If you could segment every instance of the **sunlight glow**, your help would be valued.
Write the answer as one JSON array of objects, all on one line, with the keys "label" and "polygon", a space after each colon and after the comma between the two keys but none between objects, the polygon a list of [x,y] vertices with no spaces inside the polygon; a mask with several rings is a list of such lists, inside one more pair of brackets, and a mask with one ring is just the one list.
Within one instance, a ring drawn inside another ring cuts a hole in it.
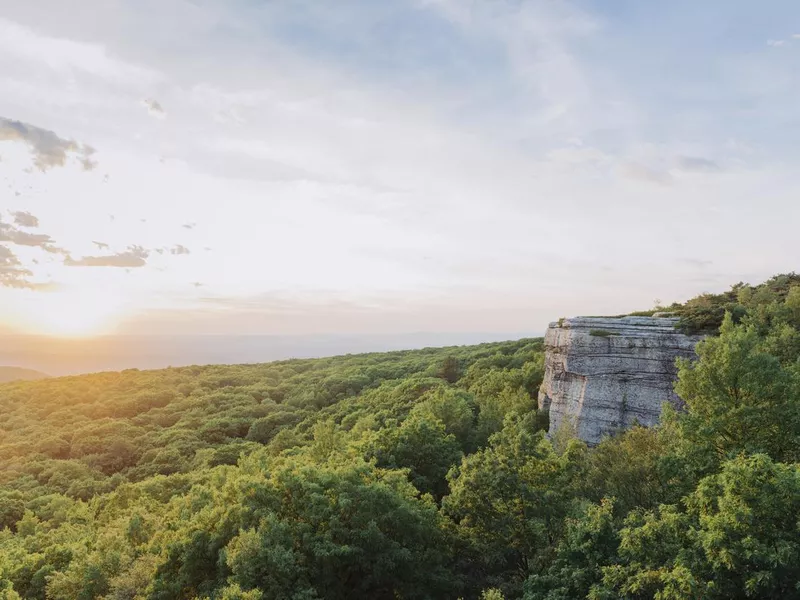
[{"label": "sunlight glow", "polygon": [[24,305],[19,308],[21,326],[28,332],[38,334],[63,337],[88,337],[112,333],[124,314],[124,299],[113,291],[93,289],[86,291],[67,290],[41,294],[31,294]]}]

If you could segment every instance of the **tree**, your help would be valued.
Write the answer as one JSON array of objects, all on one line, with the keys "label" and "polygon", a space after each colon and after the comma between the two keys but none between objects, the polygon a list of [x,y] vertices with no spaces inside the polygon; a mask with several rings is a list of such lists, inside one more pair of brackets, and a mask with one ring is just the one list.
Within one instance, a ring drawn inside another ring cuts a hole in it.
[{"label": "tree", "polygon": [[463,450],[469,451],[472,446],[475,417],[474,406],[474,398],[466,392],[447,387],[438,387],[425,394],[421,402],[414,406],[411,412],[412,417],[417,416],[421,418],[441,422],[446,432],[454,436]]},{"label": "tree", "polygon": [[590,504],[582,507],[577,517],[567,517],[564,537],[559,541],[553,560],[542,573],[532,574],[525,583],[524,600],[569,600],[577,598],[586,598],[593,586],[602,580],[602,567],[612,564],[616,561],[619,542],[619,534],[613,514],[613,501],[605,499],[598,505]]},{"label": "tree", "polygon": [[404,468],[409,470],[409,480],[421,493],[430,493],[437,499],[441,499],[449,490],[446,476],[450,469],[461,460],[462,454],[459,444],[454,435],[447,433],[444,425],[441,421],[418,415],[411,415],[399,428],[386,428],[382,429],[362,444],[365,460],[375,460],[378,466],[388,468]]},{"label": "tree", "polygon": [[470,541],[489,583],[506,582],[509,594],[518,592],[522,580],[530,570],[540,569],[546,564],[561,533],[563,520],[570,509],[576,483],[583,468],[585,447],[576,440],[561,457],[556,454],[542,432],[533,433],[529,418],[509,419],[502,431],[491,437],[490,446],[464,458],[459,468],[449,475],[451,492],[443,501],[443,509],[458,525],[460,534]]},{"label": "tree", "polygon": [[260,589],[265,600],[313,598],[322,597],[335,600],[358,597],[385,600],[442,597],[458,590],[458,582],[447,569],[449,554],[447,540],[440,526],[435,504],[416,498],[416,492],[399,472],[380,472],[369,465],[348,465],[340,467],[322,467],[293,464],[274,472],[266,481],[248,483],[247,518],[255,524],[241,531],[226,548],[227,562],[232,572],[232,580],[244,589]]},{"label": "tree", "polygon": [[447,356],[443,361],[437,372],[437,376],[452,384],[459,380],[461,373],[461,369],[460,364],[457,358],[453,356]]},{"label": "tree", "polygon": [[593,592],[592,597],[634,599],[655,597],[675,600],[701,598],[709,599],[794,598],[800,594],[796,584],[800,579],[800,524],[796,516],[800,513],[800,471],[797,465],[777,464],[764,454],[750,457],[741,456],[724,463],[721,472],[704,478],[693,493],[687,498],[685,511],[674,505],[664,505],[653,511],[631,514],[620,534],[620,563],[604,568],[603,582]]},{"label": "tree", "polygon": [[10,494],[2,494],[0,497],[0,531],[4,528],[8,528],[13,531],[16,531],[17,522],[21,520],[25,512],[25,504],[19,496],[15,497]]},{"label": "tree", "polygon": [[722,324],[719,338],[709,338],[697,345],[699,360],[693,364],[683,360],[680,364],[676,391],[686,403],[687,413],[681,420],[682,434],[689,443],[709,453],[717,460],[723,460],[740,452],[753,453],[763,452],[777,460],[800,461],[800,379],[796,368],[783,368],[778,359],[762,350],[761,339],[755,326],[746,324],[735,325],[728,314]]},{"label": "tree", "polygon": [[670,464],[663,459],[670,450],[670,433],[663,428],[647,428],[638,426],[614,436],[604,439],[590,454],[585,490],[586,496],[597,502],[605,498],[614,498],[615,515],[624,515],[637,508],[654,508],[662,503],[677,502],[683,494],[683,489],[669,471]]},{"label": "tree", "polygon": [[269,443],[281,429],[295,425],[302,420],[302,414],[295,411],[279,411],[256,420],[252,423],[246,436],[247,440],[254,441],[263,444]]}]

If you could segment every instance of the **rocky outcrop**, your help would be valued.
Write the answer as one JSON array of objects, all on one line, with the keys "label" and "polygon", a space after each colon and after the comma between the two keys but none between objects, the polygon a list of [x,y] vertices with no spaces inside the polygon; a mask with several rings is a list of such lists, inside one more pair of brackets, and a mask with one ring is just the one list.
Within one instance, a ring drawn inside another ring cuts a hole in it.
[{"label": "rocky outcrop", "polygon": [[549,410],[551,434],[561,426],[565,419],[572,421],[579,437],[591,445],[597,444],[605,436],[638,423],[649,426],[657,423],[664,401],[680,407],[681,401],[673,390],[676,373],[676,358],[694,358],[694,347],[701,337],[685,335],[676,330],[677,318],[663,317],[630,317],[577,317],[550,324],[545,337],[545,376],[539,395],[539,408]]}]

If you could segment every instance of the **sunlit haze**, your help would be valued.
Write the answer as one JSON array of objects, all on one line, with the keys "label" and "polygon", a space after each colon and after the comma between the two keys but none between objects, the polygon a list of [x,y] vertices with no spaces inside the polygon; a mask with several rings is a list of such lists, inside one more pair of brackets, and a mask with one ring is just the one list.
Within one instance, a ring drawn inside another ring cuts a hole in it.
[{"label": "sunlit haze", "polygon": [[800,90],[800,5],[792,2],[709,2],[430,0],[339,2],[0,0],[0,331],[71,338],[113,334],[321,335],[491,332],[492,337],[544,330],[547,322],[569,314],[613,314],[684,298],[797,268],[800,252],[795,233],[800,216],[796,105]]}]

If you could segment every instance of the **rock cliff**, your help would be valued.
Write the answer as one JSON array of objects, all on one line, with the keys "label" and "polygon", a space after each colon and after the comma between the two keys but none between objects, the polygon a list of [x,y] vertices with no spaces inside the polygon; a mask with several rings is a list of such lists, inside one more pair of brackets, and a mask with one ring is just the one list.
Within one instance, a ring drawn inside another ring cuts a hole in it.
[{"label": "rock cliff", "polygon": [[675,329],[678,319],[666,317],[581,317],[566,319],[550,324],[545,337],[546,358],[544,379],[539,396],[539,408],[549,410],[551,433],[557,430],[565,419],[573,421],[579,437],[593,446],[605,436],[635,423],[650,426],[657,423],[664,401],[679,407],[681,402],[673,390],[676,373],[675,359],[695,357],[694,347],[701,337],[685,335]]}]

